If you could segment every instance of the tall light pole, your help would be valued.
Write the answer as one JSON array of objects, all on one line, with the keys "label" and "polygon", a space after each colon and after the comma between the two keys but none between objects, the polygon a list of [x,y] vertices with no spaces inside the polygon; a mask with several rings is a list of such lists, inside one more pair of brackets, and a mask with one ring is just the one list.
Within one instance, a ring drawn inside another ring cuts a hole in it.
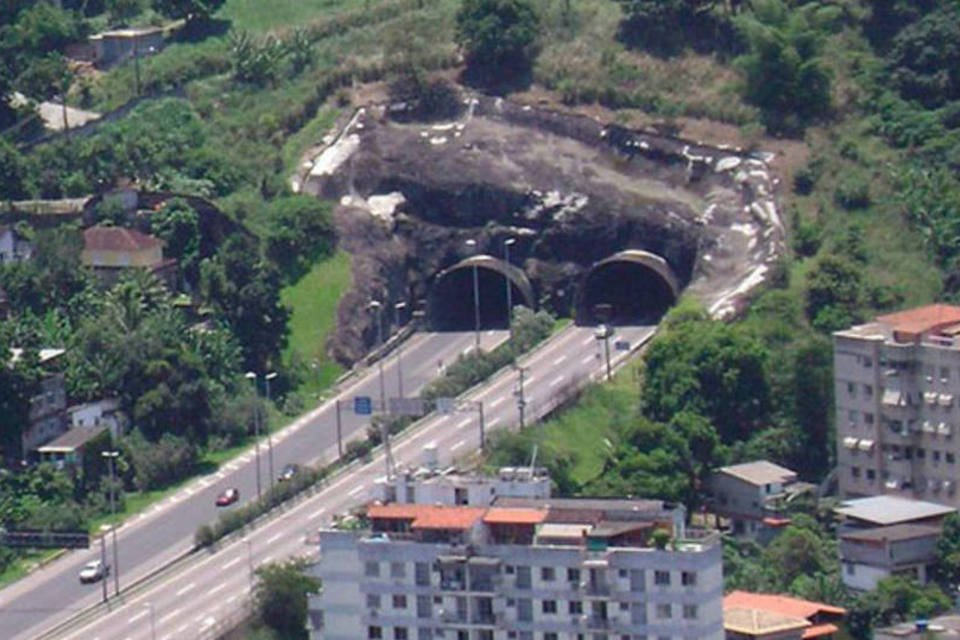
[{"label": "tall light pole", "polygon": [[256,382],[257,374],[249,370],[244,376],[253,383],[255,393],[253,410],[253,414],[255,433],[255,460],[257,496],[259,501],[262,497],[261,476],[261,468],[259,448],[260,441],[259,414],[257,404],[259,400],[256,388]]},{"label": "tall light pole", "polygon": [[[369,304],[369,308],[375,310],[377,319],[377,345],[380,349],[383,345],[382,322],[382,303],[377,300],[372,300]],[[385,386],[383,364],[383,358],[378,356],[379,384],[380,404],[381,412],[386,412]]]},{"label": "tall light pole", "polygon": [[[273,488],[275,479],[274,470],[274,462],[272,444],[272,430],[271,430],[269,419],[265,421],[265,426],[268,437],[268,464],[271,490]],[[264,375],[265,381],[265,392],[268,408],[271,401],[270,381],[276,378],[278,374],[275,372],[269,372]]]},{"label": "tall light pole", "polygon": [[517,240],[511,237],[504,240],[503,244],[504,248],[505,260],[506,265],[505,278],[507,314],[507,327],[510,334],[511,342],[513,337],[512,324],[512,290],[509,272],[510,264],[510,248]]},{"label": "tall light pole", "polygon": [[[404,398],[402,359],[402,341],[397,341],[397,360],[398,382],[398,397]],[[406,302],[398,302],[394,304],[395,320],[395,324],[399,334],[400,326],[400,316],[401,312],[406,306]]]},{"label": "tall light pole", "polygon": [[595,336],[598,341],[603,341],[603,346],[605,355],[606,371],[606,380],[608,381],[612,378],[609,344],[609,338],[612,336],[613,332],[612,328],[606,324],[600,324],[595,331]]},{"label": "tall light pole", "polygon": [[[480,348],[480,303],[478,279],[478,269],[475,260],[472,266],[474,303],[475,337],[475,347],[478,352]],[[467,239],[464,243],[468,246],[475,257],[477,249],[477,242],[473,239]]]},{"label": "tall light pole", "polygon": [[115,450],[110,450],[101,452],[102,457],[108,460],[108,464],[110,473],[110,503],[112,523],[111,522],[113,554],[113,570],[115,590],[115,595],[119,595],[119,573],[118,552],[116,532],[116,515],[115,492],[115,466],[116,460],[119,456],[119,451]]},{"label": "tall light pole", "polygon": [[524,394],[524,382],[525,368],[521,366],[515,365],[519,377],[517,390],[515,394],[517,398],[517,402],[519,422],[519,427],[521,431],[525,428],[525,414],[526,400]]}]

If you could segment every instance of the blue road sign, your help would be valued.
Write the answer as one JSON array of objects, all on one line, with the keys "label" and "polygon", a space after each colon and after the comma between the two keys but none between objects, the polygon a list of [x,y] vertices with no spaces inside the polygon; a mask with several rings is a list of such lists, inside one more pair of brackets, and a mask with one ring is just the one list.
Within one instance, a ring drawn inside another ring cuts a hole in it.
[{"label": "blue road sign", "polygon": [[615,342],[615,350],[620,351],[629,351],[631,347],[630,342],[624,340],[620,340]]},{"label": "blue road sign", "polygon": [[372,415],[372,399],[368,396],[356,396],[354,399],[354,413],[357,415]]}]

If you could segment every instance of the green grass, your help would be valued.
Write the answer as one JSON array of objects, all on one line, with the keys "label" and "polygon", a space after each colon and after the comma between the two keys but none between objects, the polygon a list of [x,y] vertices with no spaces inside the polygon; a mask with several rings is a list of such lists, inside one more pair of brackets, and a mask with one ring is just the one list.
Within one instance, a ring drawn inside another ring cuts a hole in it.
[{"label": "green grass", "polygon": [[31,551],[14,561],[4,572],[0,573],[0,589],[15,582],[28,574],[31,569],[37,564],[54,558],[63,552],[60,550],[44,550],[42,551]]},{"label": "green grass", "polygon": [[374,3],[369,0],[275,0],[268,2],[261,0],[229,0],[218,14],[219,18],[230,20],[232,28],[254,31],[267,31],[281,27],[306,25],[327,15],[358,7],[368,7]]},{"label": "green grass", "polygon": [[285,365],[289,366],[294,360],[305,364],[310,370],[299,390],[302,394],[316,394],[330,386],[342,372],[342,367],[326,355],[325,347],[327,338],[335,328],[337,306],[341,298],[351,285],[351,265],[349,255],[339,250],[334,256],[317,264],[302,278],[294,284],[283,289],[281,295],[282,302],[291,309],[289,344],[283,355]]},{"label": "green grass", "polygon": [[337,118],[339,111],[334,109],[323,109],[301,129],[292,135],[285,142],[281,154],[282,159],[287,175],[293,175],[298,169],[302,156],[311,146],[319,144],[322,140],[324,135],[330,130]]}]

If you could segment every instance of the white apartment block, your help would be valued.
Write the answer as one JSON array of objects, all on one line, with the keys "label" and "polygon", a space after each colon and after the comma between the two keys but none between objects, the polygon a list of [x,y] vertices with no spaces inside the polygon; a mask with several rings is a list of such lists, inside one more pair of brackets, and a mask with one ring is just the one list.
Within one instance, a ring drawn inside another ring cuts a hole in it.
[{"label": "white apartment block", "polygon": [[[361,528],[320,531],[320,559],[311,572],[323,581],[322,591],[309,600],[309,620],[312,640],[641,640],[720,640],[724,637],[722,603],[723,591],[721,546],[717,533],[684,530],[684,509],[648,500],[497,498],[491,506],[375,503],[367,507]],[[657,548],[658,530],[669,534],[669,542]]]},{"label": "white apartment block", "polygon": [[840,495],[845,498],[889,494],[939,503],[955,507],[960,506],[957,484],[960,450],[960,408],[957,403],[960,391],[960,307],[939,304],[878,317],[874,322],[834,333],[834,359],[838,476]]}]

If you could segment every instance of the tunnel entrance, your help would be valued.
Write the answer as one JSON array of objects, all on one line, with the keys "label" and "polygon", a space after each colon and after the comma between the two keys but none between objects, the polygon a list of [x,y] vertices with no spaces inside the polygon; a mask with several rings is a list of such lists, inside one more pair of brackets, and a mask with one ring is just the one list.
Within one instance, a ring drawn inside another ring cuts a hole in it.
[{"label": "tunnel entrance", "polygon": [[535,309],[535,301],[531,285],[522,270],[491,256],[482,255],[467,259],[440,273],[430,291],[427,302],[427,316],[430,328],[435,331],[471,331],[475,329],[474,274],[476,270],[479,299],[480,329],[509,329],[507,309],[507,282],[510,282],[510,301],[513,306],[525,306]]},{"label": "tunnel entrance", "polygon": [[656,324],[676,300],[678,293],[677,279],[668,265],[660,256],[637,250],[631,250],[616,254],[594,265],[588,273],[579,291],[575,320],[579,325],[612,324],[618,326]]}]

